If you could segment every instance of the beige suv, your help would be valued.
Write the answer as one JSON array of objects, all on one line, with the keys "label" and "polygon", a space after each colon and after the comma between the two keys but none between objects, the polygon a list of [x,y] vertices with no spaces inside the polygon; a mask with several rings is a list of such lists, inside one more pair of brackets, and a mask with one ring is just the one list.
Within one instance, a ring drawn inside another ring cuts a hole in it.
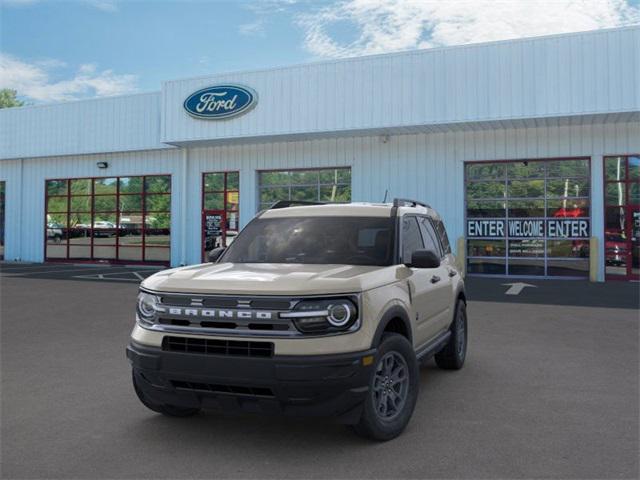
[{"label": "beige suv", "polygon": [[304,204],[281,201],[252,220],[228,248],[211,251],[210,263],[161,271],[142,282],[138,299],[136,321],[126,353],[133,367],[133,383],[140,400],[151,410],[173,416],[188,416],[206,408],[280,414],[330,416],[352,426],[356,432],[381,441],[400,435],[412,415],[419,392],[419,361],[435,356],[437,365],[445,369],[460,369],[465,361],[467,338],[466,303],[463,280],[451,252],[442,220],[431,207],[412,200],[395,199],[393,204]]}]

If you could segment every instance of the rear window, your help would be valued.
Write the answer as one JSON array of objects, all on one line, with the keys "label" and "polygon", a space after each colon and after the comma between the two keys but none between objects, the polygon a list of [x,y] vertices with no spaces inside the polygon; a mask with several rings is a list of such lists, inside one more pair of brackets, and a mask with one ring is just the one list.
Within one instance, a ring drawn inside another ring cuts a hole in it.
[{"label": "rear window", "polygon": [[221,262],[244,263],[280,263],[361,265],[384,266],[392,264],[393,257],[394,219],[387,217],[285,217],[281,218],[260,218],[253,221],[241,232],[222,257]]}]

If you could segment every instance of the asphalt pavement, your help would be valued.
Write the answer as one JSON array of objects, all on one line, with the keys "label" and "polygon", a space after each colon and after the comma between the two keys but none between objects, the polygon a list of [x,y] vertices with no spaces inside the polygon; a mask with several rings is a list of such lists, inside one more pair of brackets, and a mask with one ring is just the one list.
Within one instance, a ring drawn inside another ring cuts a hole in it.
[{"label": "asphalt pavement", "polygon": [[[582,306],[571,300],[576,282],[562,282],[550,290],[566,300],[557,300],[548,292],[546,304],[537,297],[546,284],[525,288],[517,295],[506,295],[508,281],[470,281],[469,323],[470,341],[466,366],[460,372],[443,372],[430,363],[421,370],[421,392],[412,421],[402,436],[388,443],[372,443],[355,436],[345,428],[322,420],[205,413],[189,419],[166,418],[149,411],[139,403],[130,385],[130,373],[124,350],[132,324],[138,278],[130,272],[145,276],[153,272],[134,268],[119,269],[59,266],[57,276],[38,266],[25,266],[31,273],[0,264],[1,380],[1,478],[518,478],[638,478],[639,424],[638,309],[632,301],[621,306],[606,284],[589,291]],[[597,306],[587,306],[587,297]]]}]

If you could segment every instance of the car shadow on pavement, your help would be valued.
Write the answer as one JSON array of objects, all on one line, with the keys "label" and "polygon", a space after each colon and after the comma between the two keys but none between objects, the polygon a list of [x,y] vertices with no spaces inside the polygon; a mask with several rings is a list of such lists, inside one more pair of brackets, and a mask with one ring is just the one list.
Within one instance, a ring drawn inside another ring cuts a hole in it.
[{"label": "car shadow on pavement", "polygon": [[[285,443],[289,449],[330,446],[338,442],[342,447],[361,445],[374,445],[378,443],[358,436],[348,427],[328,418],[298,417],[244,413],[233,414],[211,410],[206,410],[192,417],[182,418],[173,418],[149,412],[136,423],[137,428],[131,432],[143,436],[147,445],[151,447],[155,442],[158,449],[166,444],[166,433],[179,434],[185,441],[194,442],[194,446],[202,443],[219,449],[236,448],[254,448],[258,442],[261,449],[281,450]],[[420,367],[420,391],[415,411],[421,410],[423,405],[427,403],[430,389],[437,388],[442,378],[452,373],[440,370],[434,365],[429,364]],[[413,428],[410,421],[407,431]]]}]

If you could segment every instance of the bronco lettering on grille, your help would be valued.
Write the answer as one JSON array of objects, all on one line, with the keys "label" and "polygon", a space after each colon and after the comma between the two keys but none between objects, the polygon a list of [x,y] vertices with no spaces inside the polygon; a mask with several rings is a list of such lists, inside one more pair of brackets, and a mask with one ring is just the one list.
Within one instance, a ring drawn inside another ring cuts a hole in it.
[{"label": "bronco lettering on grille", "polygon": [[155,310],[159,313],[168,313],[169,315],[182,316],[202,317],[218,319],[239,319],[250,320],[254,319],[269,320],[275,317],[274,312],[266,311],[238,310],[205,309],[203,308],[188,308],[170,307],[166,308],[157,306]]}]

